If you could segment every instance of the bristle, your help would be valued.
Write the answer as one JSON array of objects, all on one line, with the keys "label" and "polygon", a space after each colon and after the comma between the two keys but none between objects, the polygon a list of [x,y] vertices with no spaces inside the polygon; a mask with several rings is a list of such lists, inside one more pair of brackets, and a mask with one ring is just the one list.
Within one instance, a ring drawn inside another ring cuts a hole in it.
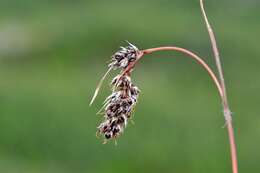
[{"label": "bristle", "polygon": [[104,80],[109,73],[112,69],[113,68],[109,68],[105,74],[103,76],[99,82],[97,86],[93,96],[89,105],[90,106],[91,106],[96,98],[101,87]]}]

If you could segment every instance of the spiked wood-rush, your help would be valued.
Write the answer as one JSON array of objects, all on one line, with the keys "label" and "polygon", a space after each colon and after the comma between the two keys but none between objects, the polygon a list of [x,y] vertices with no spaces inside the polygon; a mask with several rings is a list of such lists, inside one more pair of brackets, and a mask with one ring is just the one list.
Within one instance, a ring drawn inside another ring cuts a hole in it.
[{"label": "spiked wood-rush", "polygon": [[111,84],[112,90],[112,94],[105,99],[104,104],[99,113],[102,113],[104,115],[102,123],[98,127],[97,135],[102,134],[105,138],[105,142],[110,139],[114,139],[121,135],[129,120],[136,104],[140,91],[131,81],[130,75],[134,68],[137,62],[145,55],[147,55],[157,51],[177,51],[185,54],[194,60],[200,65],[204,68],[209,75],[216,86],[222,102],[224,111],[224,115],[228,131],[231,153],[232,167],[233,173],[238,173],[237,163],[236,148],[234,135],[232,123],[231,112],[228,105],[224,80],[219,54],[214,34],[212,29],[208,21],[204,8],[203,4],[203,0],[200,0],[201,9],[207,28],[209,34],[218,71],[219,77],[216,76],[212,69],[208,66],[206,62],[196,54],[186,49],[178,47],[172,46],[159,47],[142,50],[140,50],[134,45],[128,42],[128,46],[124,47],[121,47],[119,51],[112,55],[110,64],[108,65],[109,69],[102,78],[99,83],[90,104],[91,105],[95,99],[104,80],[108,73],[112,70],[120,70],[120,73],[112,80]]}]

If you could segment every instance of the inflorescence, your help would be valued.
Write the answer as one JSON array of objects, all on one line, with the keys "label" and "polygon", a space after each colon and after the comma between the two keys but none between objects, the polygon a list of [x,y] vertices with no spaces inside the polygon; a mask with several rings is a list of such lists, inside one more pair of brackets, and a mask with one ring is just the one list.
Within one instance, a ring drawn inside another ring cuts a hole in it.
[{"label": "inflorescence", "polygon": [[98,127],[97,134],[104,136],[105,140],[114,139],[121,135],[129,120],[130,119],[138,98],[140,91],[137,86],[134,85],[131,81],[130,72],[124,73],[124,72],[131,63],[137,61],[138,51],[139,51],[137,47],[130,43],[127,47],[123,47],[113,55],[112,55],[110,64],[107,66],[111,69],[115,70],[119,69],[121,70],[120,74],[113,79],[111,83],[112,90],[112,94],[105,99],[104,104],[102,108],[102,114],[104,115],[104,119],[102,123]]}]

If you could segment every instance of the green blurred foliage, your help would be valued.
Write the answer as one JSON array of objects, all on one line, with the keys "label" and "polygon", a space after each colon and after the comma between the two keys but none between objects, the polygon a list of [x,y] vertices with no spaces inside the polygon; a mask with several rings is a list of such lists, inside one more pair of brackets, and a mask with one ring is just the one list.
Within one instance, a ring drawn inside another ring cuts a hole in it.
[{"label": "green blurred foliage", "polygon": [[[127,44],[123,40],[129,40],[141,48],[146,48],[167,45],[175,45],[187,48],[201,55],[213,67],[214,62],[206,30],[200,13],[198,1],[165,0],[127,1],[107,1],[81,0],[75,1],[47,0],[43,1],[27,0],[0,0],[0,173],[63,173],[70,172],[81,173],[150,172],[207,173],[231,172],[228,141],[226,129],[222,128],[224,124],[220,100],[215,87],[203,69],[184,55],[172,52],[160,52],[144,59],[138,65],[132,78],[142,91],[134,117],[135,125],[130,124],[116,146],[112,142],[102,146],[102,141],[95,138],[96,127],[102,118],[95,114],[101,105],[102,101],[110,92],[108,85],[104,85],[93,107],[88,106],[97,82],[106,69],[106,63],[119,46]],[[260,15],[259,10],[260,4],[258,0],[241,1],[207,0],[205,5],[210,20],[215,30],[222,58],[231,108],[234,112],[234,124],[238,147],[238,154],[241,172],[253,173],[259,171],[260,152],[257,150],[260,143],[259,91],[260,87],[259,70],[260,59],[259,38],[260,25],[259,21]]]}]

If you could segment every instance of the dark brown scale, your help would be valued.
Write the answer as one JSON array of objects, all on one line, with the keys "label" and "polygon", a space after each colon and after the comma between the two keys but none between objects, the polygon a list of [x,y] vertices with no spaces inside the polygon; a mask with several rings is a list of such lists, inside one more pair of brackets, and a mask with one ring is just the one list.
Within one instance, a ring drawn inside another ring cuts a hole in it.
[{"label": "dark brown scale", "polygon": [[112,131],[113,135],[116,136],[116,134],[120,131],[118,127],[115,127]]},{"label": "dark brown scale", "polygon": [[122,113],[123,109],[124,108],[120,107],[116,110],[115,114],[116,118],[118,116]]},{"label": "dark brown scale", "polygon": [[112,121],[111,126],[112,128],[116,125],[116,121]]},{"label": "dark brown scale", "polygon": [[131,88],[130,93],[131,91],[131,95],[137,95],[139,93],[133,88]]},{"label": "dark brown scale", "polygon": [[130,111],[126,113],[126,117],[129,118],[131,117],[131,113],[133,112]]},{"label": "dark brown scale", "polygon": [[120,106],[120,104],[116,103],[112,103],[112,104],[108,106],[107,111],[110,110],[108,111],[115,112]]},{"label": "dark brown scale", "polygon": [[116,78],[112,80],[111,85],[115,85],[118,79],[119,78]]},{"label": "dark brown scale", "polygon": [[130,106],[130,105],[127,101],[123,101],[121,104],[121,106],[125,108]]},{"label": "dark brown scale", "polygon": [[129,62],[133,62],[137,59],[134,57],[130,57],[129,60]]},{"label": "dark brown scale", "polygon": [[105,131],[109,128],[108,127],[106,124],[103,128],[103,131]]},{"label": "dark brown scale", "polygon": [[118,88],[122,90],[123,89],[124,90],[128,88],[129,88],[129,81],[125,78],[123,79],[122,79],[118,85]]},{"label": "dark brown scale", "polygon": [[123,124],[125,122],[125,118],[123,116],[119,116],[121,117],[118,117],[117,122],[119,124]]},{"label": "dark brown scale", "polygon": [[118,104],[114,105],[115,106],[111,109],[114,111],[116,111],[120,106],[120,104]]},{"label": "dark brown scale", "polygon": [[110,133],[106,133],[105,136],[106,139],[110,139],[111,138],[111,134]]},{"label": "dark brown scale", "polygon": [[130,98],[128,101],[129,106],[130,105],[134,104],[133,103],[133,102]]},{"label": "dark brown scale", "polygon": [[122,56],[125,56],[121,53],[116,53],[114,56],[115,59],[119,61],[121,61],[124,57]]},{"label": "dark brown scale", "polygon": [[122,109],[121,114],[126,114],[127,112],[127,110],[126,109]]},{"label": "dark brown scale", "polygon": [[106,112],[106,116],[109,118],[113,117],[115,114],[115,113],[110,110],[107,110]]}]

